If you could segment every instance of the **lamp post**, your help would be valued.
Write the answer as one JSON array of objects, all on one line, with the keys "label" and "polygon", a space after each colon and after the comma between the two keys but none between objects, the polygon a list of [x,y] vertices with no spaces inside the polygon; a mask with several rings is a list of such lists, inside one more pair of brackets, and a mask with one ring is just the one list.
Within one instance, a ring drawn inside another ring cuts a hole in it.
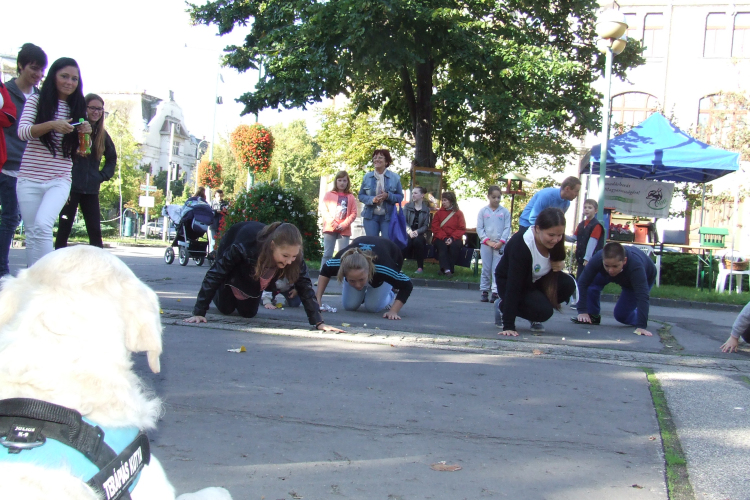
[{"label": "lamp post", "polygon": [[[196,162],[194,179],[195,187],[196,192],[199,184],[199,168],[201,156],[201,151],[200,146],[203,142],[208,144],[208,141],[204,139],[199,142],[196,148]],[[210,162],[212,159],[212,154],[210,157]]]},{"label": "lamp post", "polygon": [[[623,14],[619,11],[607,10],[600,15],[596,24],[596,33],[599,38],[596,43],[598,50],[606,55],[605,70],[605,88],[604,105],[602,119],[602,140],[600,153],[598,210],[597,217],[600,221],[604,222],[605,181],[610,122],[611,89],[611,77],[613,56],[619,54],[625,49],[627,42],[627,37],[625,33],[628,27]],[[608,234],[609,228],[605,226],[605,230]]]}]

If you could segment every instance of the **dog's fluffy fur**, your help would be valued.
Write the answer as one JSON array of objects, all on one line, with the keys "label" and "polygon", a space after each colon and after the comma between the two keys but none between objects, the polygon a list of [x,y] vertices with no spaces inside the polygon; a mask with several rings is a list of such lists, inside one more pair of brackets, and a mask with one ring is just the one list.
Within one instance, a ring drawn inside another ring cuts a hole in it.
[{"label": "dog's fluffy fur", "polygon": [[[161,401],[147,391],[132,369],[131,352],[146,352],[149,366],[154,373],[160,372],[159,357],[162,351],[160,311],[157,295],[138,279],[124,263],[104,250],[89,246],[75,246],[50,253],[14,278],[7,276],[0,281],[0,399],[20,397],[39,399],[76,410],[99,425],[107,427],[137,427],[143,430],[154,428],[162,410]],[[31,466],[9,466],[0,462],[0,498],[88,500],[98,498],[87,486],[62,469],[54,471]],[[132,499],[174,499],[174,491],[158,461],[153,456],[151,464],[145,467]]]}]

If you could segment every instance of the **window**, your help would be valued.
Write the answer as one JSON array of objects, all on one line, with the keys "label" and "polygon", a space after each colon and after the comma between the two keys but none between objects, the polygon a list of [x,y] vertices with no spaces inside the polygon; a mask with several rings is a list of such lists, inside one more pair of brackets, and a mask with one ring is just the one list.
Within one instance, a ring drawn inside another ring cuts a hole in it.
[{"label": "window", "polygon": [[700,100],[698,122],[700,133],[700,139],[713,144],[726,144],[735,142],[735,131],[744,125],[747,115],[747,109],[746,102],[743,98],[739,98],[737,94],[727,93],[729,94],[717,94],[705,97]]},{"label": "window", "polygon": [[636,15],[635,13],[625,13],[624,15],[628,28],[626,32],[626,36],[630,39],[638,39],[638,29]]},{"label": "window", "polygon": [[659,13],[650,13],[645,16],[644,23],[643,44],[646,48],[643,54],[646,57],[664,57],[666,50],[666,44],[663,26],[663,14]]},{"label": "window", "polygon": [[729,33],[727,29],[727,24],[729,16],[724,13],[709,13],[706,19],[703,57],[728,57],[729,53]]},{"label": "window", "polygon": [[750,13],[737,13],[734,19],[733,33],[732,38],[732,57],[746,58],[750,58]]},{"label": "window", "polygon": [[172,153],[174,156],[181,154],[179,152],[179,148],[180,144],[176,142],[174,144],[173,142]]},{"label": "window", "polygon": [[641,123],[652,114],[658,110],[659,103],[656,97],[647,93],[637,92],[628,92],[612,97],[611,122],[616,129],[616,133],[620,134]]}]

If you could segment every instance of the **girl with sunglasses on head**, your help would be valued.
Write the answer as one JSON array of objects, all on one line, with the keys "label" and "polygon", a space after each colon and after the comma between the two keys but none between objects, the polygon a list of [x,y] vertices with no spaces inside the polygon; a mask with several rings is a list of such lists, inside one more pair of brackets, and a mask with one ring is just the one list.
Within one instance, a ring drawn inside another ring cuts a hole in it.
[{"label": "girl with sunglasses on head", "polygon": [[[75,156],[73,160],[72,181],[69,198],[59,215],[58,230],[55,242],[55,249],[66,247],[79,204],[86,226],[90,245],[102,248],[101,216],[99,200],[100,185],[111,178],[114,173],[117,161],[117,154],[114,144],[104,126],[104,100],[96,94],[89,94],[85,96],[87,118],[92,127],[91,140],[91,153],[87,156]],[[104,161],[102,166],[102,157]]]},{"label": "girl with sunglasses on head", "polygon": [[[86,104],[82,91],[82,83],[78,64],[74,59],[63,57],[53,63],[39,93],[28,97],[18,128],[18,137],[28,143],[23,155],[19,172],[17,186],[18,203],[26,229],[26,247],[27,265],[31,266],[42,257],[53,250],[52,233],[53,225],[70,194],[72,161],[79,146],[78,132],[91,133],[91,126],[85,119]],[[84,122],[78,124],[82,117]]]}]

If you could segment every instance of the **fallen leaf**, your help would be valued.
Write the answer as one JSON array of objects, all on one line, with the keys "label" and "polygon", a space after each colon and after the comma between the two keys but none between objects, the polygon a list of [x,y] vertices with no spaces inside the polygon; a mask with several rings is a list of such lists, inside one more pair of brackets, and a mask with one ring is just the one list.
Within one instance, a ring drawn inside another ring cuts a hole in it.
[{"label": "fallen leaf", "polygon": [[535,349],[531,352],[535,355],[540,355],[544,354],[543,351],[542,351],[538,349]]},{"label": "fallen leaf", "polygon": [[631,487],[639,489],[643,489],[643,486],[641,486],[637,484],[633,484]]},{"label": "fallen leaf", "polygon": [[449,472],[458,471],[462,469],[463,468],[457,465],[451,465],[447,464],[444,462],[441,462],[430,465],[431,469],[437,471],[447,471]]},{"label": "fallen leaf", "polygon": [[650,436],[648,439],[651,441],[655,441],[657,438],[654,436]]},{"label": "fallen leaf", "polygon": [[177,302],[181,302],[181,299],[176,299]]},{"label": "fallen leaf", "polygon": [[342,323],[342,326],[346,327],[350,327],[351,325],[348,323]]}]

